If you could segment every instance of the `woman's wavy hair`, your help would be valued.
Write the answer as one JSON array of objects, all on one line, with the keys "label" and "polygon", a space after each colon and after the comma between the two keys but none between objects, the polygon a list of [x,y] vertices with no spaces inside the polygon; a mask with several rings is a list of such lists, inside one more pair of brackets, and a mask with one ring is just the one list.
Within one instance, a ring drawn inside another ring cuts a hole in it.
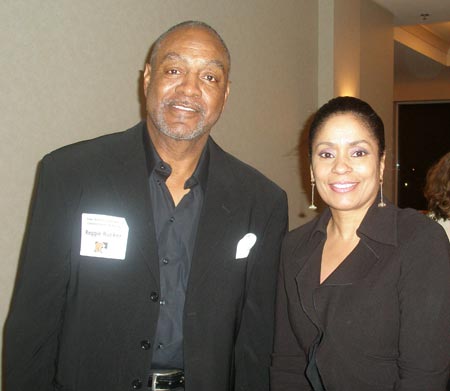
[{"label": "woman's wavy hair", "polygon": [[433,214],[435,219],[442,219],[446,220],[450,218],[450,152],[449,152],[441,158],[435,165],[430,168],[427,174],[424,195],[428,202],[428,209]]}]

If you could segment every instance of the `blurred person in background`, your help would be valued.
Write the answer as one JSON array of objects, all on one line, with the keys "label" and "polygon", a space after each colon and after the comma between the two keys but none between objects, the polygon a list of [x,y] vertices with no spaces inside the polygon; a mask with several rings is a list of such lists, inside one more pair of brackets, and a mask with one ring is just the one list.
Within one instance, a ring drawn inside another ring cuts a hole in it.
[{"label": "blurred person in background", "polygon": [[448,152],[433,166],[430,169],[427,174],[426,183],[424,194],[428,202],[428,206],[429,216],[442,225],[450,240],[450,152]]}]

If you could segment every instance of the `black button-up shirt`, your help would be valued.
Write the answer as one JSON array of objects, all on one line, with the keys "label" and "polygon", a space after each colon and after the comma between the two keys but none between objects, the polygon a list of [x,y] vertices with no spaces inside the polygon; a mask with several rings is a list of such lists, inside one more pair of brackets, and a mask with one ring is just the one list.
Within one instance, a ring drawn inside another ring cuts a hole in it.
[{"label": "black button-up shirt", "polygon": [[158,300],[154,300],[156,304],[160,306],[160,311],[153,348],[152,368],[184,368],[183,351],[183,316],[185,297],[198,224],[204,197],[207,179],[209,155],[207,147],[203,151],[198,164],[193,174],[186,182],[184,188],[190,190],[176,206],[165,182],[171,173],[171,166],[161,159],[153,145],[147,132],[144,131],[144,141],[149,177],[149,183],[155,229],[158,246],[160,278],[160,290]]}]

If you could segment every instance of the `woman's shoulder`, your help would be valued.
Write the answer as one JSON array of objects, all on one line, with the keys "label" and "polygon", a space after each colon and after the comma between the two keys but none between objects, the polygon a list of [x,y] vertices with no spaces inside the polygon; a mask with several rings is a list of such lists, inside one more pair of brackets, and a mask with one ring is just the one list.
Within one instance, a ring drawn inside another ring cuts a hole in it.
[{"label": "woman's shoulder", "polygon": [[431,238],[442,236],[444,232],[441,226],[434,220],[428,216],[414,209],[408,208],[403,209],[401,208],[397,208],[397,226],[399,237],[399,239],[420,235],[422,238],[432,234]]},{"label": "woman's shoulder", "polygon": [[291,230],[285,235],[284,242],[284,248],[291,248],[296,247],[303,242],[307,241],[315,231],[319,231],[320,219],[321,216],[317,216],[310,221]]},{"label": "woman's shoulder", "polygon": [[410,267],[418,267],[420,271],[423,268],[428,269],[432,264],[438,270],[443,273],[448,273],[448,266],[450,251],[450,246],[448,238],[442,226],[426,215],[413,209],[398,209],[397,216],[397,236],[396,241],[400,256],[401,262],[408,271]]}]

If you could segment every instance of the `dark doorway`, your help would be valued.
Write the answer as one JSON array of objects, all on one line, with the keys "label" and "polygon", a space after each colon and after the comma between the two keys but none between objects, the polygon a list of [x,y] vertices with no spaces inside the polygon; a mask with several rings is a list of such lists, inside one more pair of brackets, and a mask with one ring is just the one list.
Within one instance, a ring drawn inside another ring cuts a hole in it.
[{"label": "dark doorway", "polygon": [[423,195],[423,191],[427,170],[450,150],[450,102],[435,102],[431,103],[398,103],[398,157],[397,196],[398,206],[403,208],[410,207],[420,210],[427,210],[426,200]]}]

